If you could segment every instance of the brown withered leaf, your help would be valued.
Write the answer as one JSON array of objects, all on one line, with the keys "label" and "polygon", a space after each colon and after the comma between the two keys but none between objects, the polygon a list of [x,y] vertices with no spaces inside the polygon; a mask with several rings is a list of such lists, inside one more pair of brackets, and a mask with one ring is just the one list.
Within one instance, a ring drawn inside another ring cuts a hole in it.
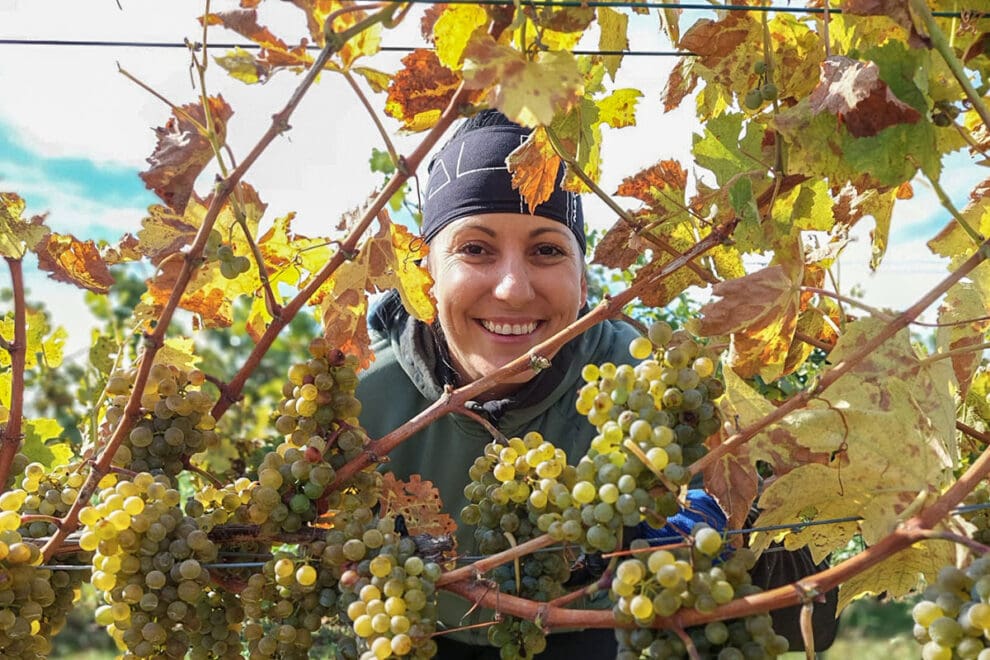
[{"label": "brown withered leaf", "polygon": [[711,58],[723,58],[736,49],[746,39],[749,29],[741,24],[735,15],[731,14],[724,19],[718,20],[704,19],[697,22],[681,37],[678,47],[682,50],[686,50],[702,58],[702,63]]},{"label": "brown withered leaf", "polygon": [[438,491],[432,482],[422,479],[420,475],[411,475],[408,481],[397,480],[392,472],[388,472],[383,476],[380,499],[380,517],[384,518],[402,514],[410,535],[427,534],[431,536],[454,535],[457,529],[457,525],[451,516],[443,512],[443,505]]},{"label": "brown withered leaf", "polygon": [[873,136],[889,126],[906,123],[913,124],[920,120],[921,115],[917,110],[897,98],[879,75],[879,69],[875,63],[855,60],[842,56],[831,56],[822,62],[819,83],[809,97],[810,107],[815,114],[825,111],[836,116],[856,138]]},{"label": "brown withered leaf", "polygon": [[448,7],[448,3],[438,3],[428,6],[424,12],[420,20],[420,31],[424,39],[431,43],[434,41],[434,27],[437,21]]},{"label": "brown withered leaf", "polygon": [[[729,453],[719,460],[709,464],[703,473],[706,492],[714,497],[727,516],[727,529],[742,529],[759,491],[760,478],[750,457],[748,447],[744,445],[737,450]],[[711,450],[722,444],[722,438],[717,434],[706,440],[706,446]]]},{"label": "brown withered leaf", "polygon": [[[191,117],[202,126],[206,125],[204,110],[200,103],[183,105],[180,112],[174,110],[166,125],[155,129],[158,139],[154,152],[146,161],[152,166],[140,175],[148,188],[153,190],[167,205],[180,214],[184,212],[196,179],[213,157],[214,153],[209,141],[187,117]],[[210,112],[221,143],[225,139],[226,123],[233,113],[232,109],[221,96],[209,97]]]},{"label": "brown withered leaf", "polygon": [[93,240],[81,241],[71,235],[60,234],[51,232],[35,247],[40,269],[47,271],[52,279],[68,283],[101,294],[106,294],[115,281]]},{"label": "brown withered leaf", "polygon": [[608,231],[595,247],[593,263],[603,265],[609,268],[625,269],[635,262],[642,252],[640,248],[641,241],[632,225],[620,218]]},{"label": "brown withered leaf", "polygon": [[208,14],[204,17],[200,17],[199,21],[202,25],[204,21],[210,25],[220,25],[239,34],[264,47],[286,50],[287,46],[285,42],[270,31],[267,27],[261,26],[258,22],[257,11],[253,9],[242,9]]},{"label": "brown withered leaf", "polygon": [[418,49],[402,58],[403,68],[395,74],[389,87],[385,109],[390,116],[402,122],[405,130],[416,132],[426,130],[434,125],[449,102],[460,83],[460,77],[442,65],[432,50]]},{"label": "brown withered leaf", "polygon": [[512,184],[526,200],[530,213],[535,213],[535,208],[550,198],[553,192],[561,161],[550,142],[545,128],[539,127],[530,134],[525,142],[510,153],[505,162],[512,177]]},{"label": "brown withered leaf", "polygon": [[683,200],[685,190],[687,182],[687,173],[676,160],[664,160],[652,166],[624,179],[616,191],[616,195],[627,196],[636,198],[653,208],[666,207],[663,191],[679,200]]},{"label": "brown withered leaf", "polygon": [[725,281],[714,285],[712,294],[720,298],[703,306],[699,312],[701,320],[699,333],[703,336],[732,335],[727,364],[745,379],[759,374],[768,383],[784,374],[784,367],[797,324],[801,275],[789,273],[783,266],[774,265],[738,279]]},{"label": "brown withered leaf", "polygon": [[664,112],[669,112],[681,106],[684,99],[695,90],[698,80],[698,75],[692,71],[694,62],[692,57],[683,57],[674,67],[665,85],[662,93]]}]

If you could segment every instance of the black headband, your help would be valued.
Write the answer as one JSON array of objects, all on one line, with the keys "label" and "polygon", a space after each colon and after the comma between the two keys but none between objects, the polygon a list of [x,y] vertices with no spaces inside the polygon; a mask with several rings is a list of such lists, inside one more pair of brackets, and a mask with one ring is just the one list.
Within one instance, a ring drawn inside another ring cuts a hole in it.
[{"label": "black headband", "polygon": [[[450,223],[466,216],[488,213],[506,212],[530,215],[529,207],[522,195],[512,186],[511,175],[507,169],[506,158],[527,139],[530,130],[513,124],[483,125],[457,134],[434,157],[430,164],[428,179],[423,206],[423,237],[428,242]],[[533,215],[544,217],[566,225],[576,238],[582,251],[586,248],[581,200],[577,194],[561,189],[564,174],[562,166],[558,172],[553,193],[549,199],[536,207]]]}]

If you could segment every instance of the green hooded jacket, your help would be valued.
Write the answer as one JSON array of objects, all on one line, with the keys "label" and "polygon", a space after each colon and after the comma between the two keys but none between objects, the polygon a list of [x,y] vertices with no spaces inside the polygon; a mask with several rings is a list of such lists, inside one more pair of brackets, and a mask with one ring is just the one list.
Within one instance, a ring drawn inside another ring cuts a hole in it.
[{"label": "green hooded jacket", "polygon": [[[456,376],[444,357],[444,350],[431,328],[409,317],[397,295],[392,291],[374,309],[369,323],[375,360],[362,377],[356,394],[363,403],[361,422],[371,438],[378,438],[397,428],[440,398],[446,384],[457,386]],[[567,454],[568,462],[575,463],[587,450],[596,430],[575,408],[576,392],[583,383],[580,374],[584,364],[610,362],[617,364],[632,363],[627,346],[639,333],[627,323],[608,321],[598,324],[564,346],[548,367],[509,398],[477,405],[475,411],[488,417],[506,437],[521,436],[529,431],[537,431]],[[449,414],[420,431],[391,452],[385,468],[401,480],[416,474],[436,485],[447,512],[457,520],[461,509],[468,503],[462,490],[469,483],[468,470],[492,438],[480,424],[462,415]],[[493,612],[479,608],[465,617],[472,604],[447,592],[440,592],[439,625],[449,628],[492,620]],[[472,527],[464,525],[457,530],[457,552],[463,556],[477,556]],[[450,634],[454,640],[472,644],[488,644],[485,627]],[[583,605],[602,608],[611,605],[603,593],[596,602]]]}]

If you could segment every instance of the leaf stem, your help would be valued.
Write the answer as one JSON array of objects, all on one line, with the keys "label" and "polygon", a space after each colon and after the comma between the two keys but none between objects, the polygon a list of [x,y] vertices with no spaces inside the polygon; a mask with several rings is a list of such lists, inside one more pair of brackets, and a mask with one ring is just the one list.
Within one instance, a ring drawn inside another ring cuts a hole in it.
[{"label": "leaf stem", "polygon": [[6,485],[14,457],[21,447],[23,428],[23,414],[27,341],[26,316],[26,308],[23,273],[23,262],[20,258],[4,257],[10,270],[14,309],[13,330],[14,334],[8,348],[11,361],[11,397],[8,420],[0,440],[0,492],[6,491]]},{"label": "leaf stem", "polygon": [[979,351],[990,349],[990,342],[964,347],[948,351],[944,353],[937,353],[921,360],[919,364],[926,365],[941,360]]},{"label": "leaf stem", "polygon": [[397,168],[401,165],[398,153],[385,128],[374,109],[371,105],[367,97],[361,89],[351,72],[347,70],[342,70],[341,73],[353,90],[377,129],[386,147],[393,165]]},{"label": "leaf stem", "polygon": [[951,199],[937,180],[929,175],[928,179],[932,186],[942,206],[946,209],[969,236],[975,244],[980,244],[984,239],[965,219],[962,215],[955,207]]},{"label": "leaf stem", "polygon": [[921,19],[927,29],[933,44],[948,66],[986,127],[990,128],[990,113],[981,96],[973,86],[947,38],[940,28],[929,7],[926,0],[909,0],[909,6],[913,14]]},{"label": "leaf stem", "polygon": [[[558,137],[550,127],[546,127],[546,132],[551,145],[556,153],[568,166],[571,171],[597,196],[614,212],[624,221],[639,232],[641,236],[663,251],[675,258],[682,254],[660,236],[644,230],[641,224],[627,211],[620,206],[614,199],[598,186],[590,176],[584,172],[573,156],[566,152]],[[686,265],[704,281],[710,284],[718,283],[718,279],[707,269],[692,261]]]}]

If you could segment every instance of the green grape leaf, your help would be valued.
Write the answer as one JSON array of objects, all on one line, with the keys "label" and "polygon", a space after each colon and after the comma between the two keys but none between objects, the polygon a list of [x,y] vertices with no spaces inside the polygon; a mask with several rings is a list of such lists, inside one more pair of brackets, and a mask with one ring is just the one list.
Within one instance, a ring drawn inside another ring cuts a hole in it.
[{"label": "green grape leaf", "polygon": [[49,469],[61,465],[67,464],[73,455],[73,451],[69,443],[63,442],[48,443],[49,441],[59,438],[64,429],[57,420],[48,418],[40,419],[25,419],[23,425],[24,439],[20,451],[32,461],[40,463]]},{"label": "green grape leaf", "polygon": [[115,338],[94,331],[92,340],[92,344],[89,350],[89,363],[103,376],[108,376],[113,369],[115,362],[114,357],[121,348]]}]

